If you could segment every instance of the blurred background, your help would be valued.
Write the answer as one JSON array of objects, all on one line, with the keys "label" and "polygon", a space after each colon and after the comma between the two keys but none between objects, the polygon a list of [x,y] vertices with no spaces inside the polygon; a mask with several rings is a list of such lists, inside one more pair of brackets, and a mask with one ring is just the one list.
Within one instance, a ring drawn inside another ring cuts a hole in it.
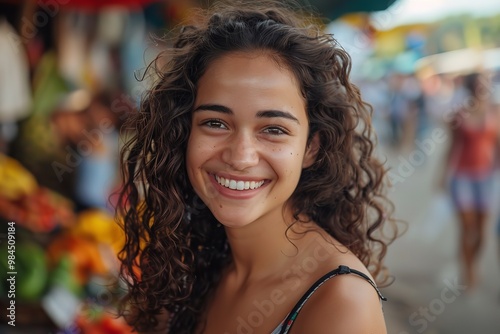
[{"label": "blurred background", "polygon": [[[181,21],[194,20],[193,9],[208,3],[200,0],[0,0],[0,307],[6,315],[0,318],[0,333],[129,333],[130,329],[120,320],[113,317],[122,289],[116,281],[118,266],[115,256],[124,238],[114,221],[115,191],[120,188],[117,152],[127,133],[118,131],[127,115],[136,111],[148,83],[143,77],[146,67],[162,49],[161,37]],[[500,3],[496,0],[416,0],[352,1],[303,0],[303,4],[321,15],[325,31],[333,34],[354,59],[351,78],[361,89],[364,99],[374,106],[373,121],[379,142],[377,153],[390,167],[389,178],[393,186],[388,195],[394,201],[396,217],[407,223],[401,229],[402,234],[389,249],[386,263],[394,282],[381,290],[390,300],[383,304],[390,334],[429,333],[500,333],[500,263],[499,184],[497,139],[500,132],[500,72]],[[467,148],[467,152],[490,157],[491,204],[485,218],[484,235],[475,266],[475,288],[464,283],[460,259],[461,239],[459,212],[454,208],[449,184],[450,176],[456,169],[453,158],[461,123],[457,114],[480,123],[475,132],[484,146]],[[478,74],[482,94],[471,92],[468,85],[472,74]],[[15,264],[9,262],[9,240],[15,238]],[[15,299],[15,327],[9,325],[9,305]],[[11,297],[13,287],[7,279],[16,271],[15,298]],[[470,110],[487,110],[488,117]]]}]

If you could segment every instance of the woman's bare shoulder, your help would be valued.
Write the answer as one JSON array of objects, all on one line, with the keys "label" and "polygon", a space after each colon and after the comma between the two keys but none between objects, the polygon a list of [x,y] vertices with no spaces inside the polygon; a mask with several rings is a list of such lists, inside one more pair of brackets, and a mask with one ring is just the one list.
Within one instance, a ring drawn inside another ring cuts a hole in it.
[{"label": "woman's bare shoulder", "polygon": [[[364,278],[352,273],[334,276],[320,286],[305,304],[297,317],[291,333],[305,333],[320,334],[324,333],[361,334],[365,333],[376,334],[386,334],[386,328],[380,298],[373,286]],[[343,264],[352,269],[356,269],[371,279],[369,272],[359,261],[346,257]]]}]

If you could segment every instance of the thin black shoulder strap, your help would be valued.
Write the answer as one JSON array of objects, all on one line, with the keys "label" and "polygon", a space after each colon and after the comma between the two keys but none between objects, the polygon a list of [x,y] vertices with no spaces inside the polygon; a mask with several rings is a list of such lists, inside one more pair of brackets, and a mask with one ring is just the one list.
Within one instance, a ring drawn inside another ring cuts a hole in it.
[{"label": "thin black shoulder strap", "polygon": [[348,266],[340,265],[338,268],[331,271],[320,278],[316,281],[300,299],[289,314],[283,323],[283,326],[279,334],[284,334],[288,333],[300,311],[309,298],[313,295],[315,291],[331,278],[338,275],[349,274],[354,274],[359,276],[363,278],[367,281],[373,286],[381,300],[387,301],[387,298],[385,298],[372,280],[368,276],[361,272],[357,270],[349,268]]}]

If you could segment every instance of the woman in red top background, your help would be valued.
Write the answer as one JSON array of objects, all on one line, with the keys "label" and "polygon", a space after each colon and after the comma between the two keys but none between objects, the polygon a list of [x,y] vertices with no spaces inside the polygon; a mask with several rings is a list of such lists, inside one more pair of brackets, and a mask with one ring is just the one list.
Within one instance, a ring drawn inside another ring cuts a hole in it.
[{"label": "woman in red top background", "polygon": [[456,113],[451,124],[452,140],[448,167],[451,175],[451,195],[461,223],[461,232],[460,243],[465,282],[470,290],[476,285],[477,281],[475,266],[484,241],[484,228],[491,211],[491,203],[493,192],[493,175],[495,164],[495,155],[499,131],[499,119],[491,101],[490,87],[487,77],[478,73],[472,73],[464,77],[464,87],[468,95]]}]

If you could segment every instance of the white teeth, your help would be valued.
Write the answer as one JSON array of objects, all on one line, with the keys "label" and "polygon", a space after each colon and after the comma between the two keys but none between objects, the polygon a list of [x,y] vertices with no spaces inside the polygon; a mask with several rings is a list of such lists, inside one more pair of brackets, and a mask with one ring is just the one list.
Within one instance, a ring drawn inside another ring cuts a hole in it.
[{"label": "white teeth", "polygon": [[227,179],[224,178],[216,175],[215,178],[218,183],[223,186],[233,190],[241,190],[256,189],[263,185],[265,181],[239,181]]}]

